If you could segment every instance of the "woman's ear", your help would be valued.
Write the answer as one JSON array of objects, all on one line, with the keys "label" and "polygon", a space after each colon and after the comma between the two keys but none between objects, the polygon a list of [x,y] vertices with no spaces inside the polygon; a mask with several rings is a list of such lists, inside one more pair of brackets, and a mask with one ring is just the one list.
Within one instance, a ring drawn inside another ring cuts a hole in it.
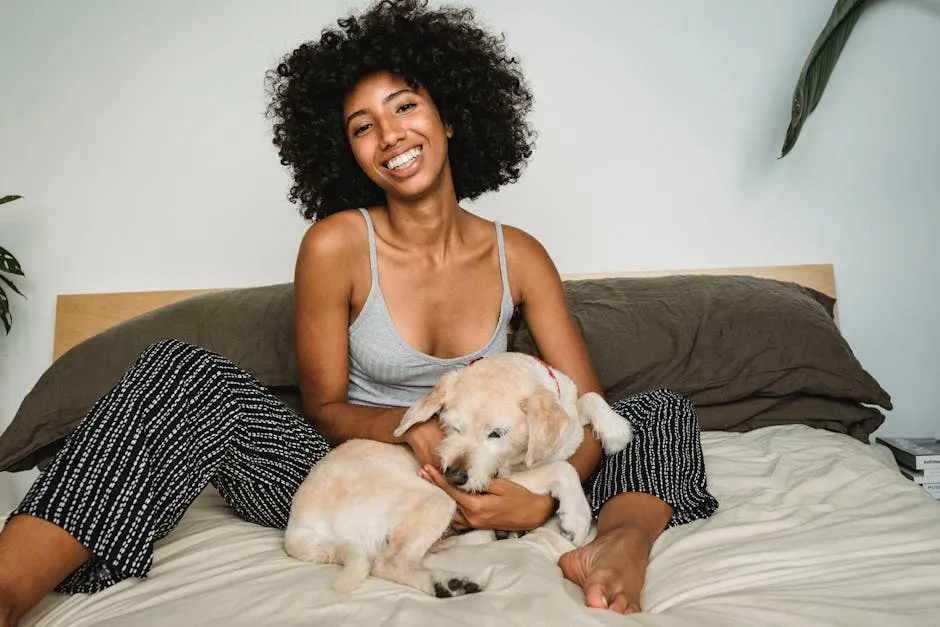
[{"label": "woman's ear", "polygon": [[409,429],[416,424],[430,419],[439,412],[444,405],[450,390],[460,371],[453,370],[447,373],[440,378],[437,383],[428,394],[413,405],[407,410],[400,423],[393,432],[396,437],[400,437]]},{"label": "woman's ear", "polygon": [[446,135],[448,138],[452,138],[454,136],[454,132],[453,128],[449,123],[445,123],[445,129]]}]

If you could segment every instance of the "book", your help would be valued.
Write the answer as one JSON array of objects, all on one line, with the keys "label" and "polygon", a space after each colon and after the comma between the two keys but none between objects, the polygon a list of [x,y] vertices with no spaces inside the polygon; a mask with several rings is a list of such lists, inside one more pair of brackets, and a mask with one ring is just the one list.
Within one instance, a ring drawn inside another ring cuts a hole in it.
[{"label": "book", "polygon": [[875,438],[876,443],[884,446],[890,450],[899,464],[914,470],[924,470],[930,468],[940,468],[940,442],[933,438],[916,438],[882,437]]},{"label": "book", "polygon": [[934,484],[940,484],[940,467],[930,468],[923,470],[915,470],[899,464],[899,468],[900,472],[914,483],[920,485],[927,483]]}]

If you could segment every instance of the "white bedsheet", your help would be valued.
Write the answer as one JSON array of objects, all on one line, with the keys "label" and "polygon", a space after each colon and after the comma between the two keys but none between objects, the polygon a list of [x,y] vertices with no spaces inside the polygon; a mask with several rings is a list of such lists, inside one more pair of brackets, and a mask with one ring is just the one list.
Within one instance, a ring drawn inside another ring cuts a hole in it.
[{"label": "white bedsheet", "polygon": [[453,571],[484,574],[489,589],[480,594],[442,601],[384,581],[369,579],[359,592],[344,598],[328,590],[337,566],[317,566],[294,561],[283,553],[280,532],[239,521],[211,488],[198,498],[175,531],[159,543],[149,579],[127,581],[94,595],[49,595],[21,624],[25,626],[154,626],[433,625],[437,627],[501,625],[770,626],[940,625],[940,504],[900,476],[889,454],[840,435],[799,426],[767,428],[743,434],[708,432],[702,435],[710,486],[721,506],[713,518],[666,531],[654,547],[643,595],[644,613],[626,617],[584,608],[580,589],[562,578],[554,560],[571,545],[558,535],[544,529],[519,539],[483,546],[452,549],[432,558]]}]

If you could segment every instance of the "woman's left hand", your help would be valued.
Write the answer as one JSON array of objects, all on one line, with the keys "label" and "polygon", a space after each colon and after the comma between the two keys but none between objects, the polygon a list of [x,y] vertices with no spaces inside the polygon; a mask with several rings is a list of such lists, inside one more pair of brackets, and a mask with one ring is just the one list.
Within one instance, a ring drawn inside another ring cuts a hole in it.
[{"label": "woman's left hand", "polygon": [[477,494],[466,492],[450,484],[438,470],[425,464],[418,472],[421,477],[442,489],[457,502],[457,510],[452,521],[452,526],[457,530],[480,529],[514,531],[528,531],[540,526],[551,517],[555,508],[554,499],[549,495],[535,494],[519,484],[504,479],[496,478],[490,481],[485,492]]}]

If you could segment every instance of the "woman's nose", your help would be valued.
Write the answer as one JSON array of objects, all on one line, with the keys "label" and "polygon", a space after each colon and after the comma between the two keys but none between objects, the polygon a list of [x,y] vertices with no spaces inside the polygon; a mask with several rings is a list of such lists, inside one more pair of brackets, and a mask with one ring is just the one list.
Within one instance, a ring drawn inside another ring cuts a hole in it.
[{"label": "woman's nose", "polygon": [[381,130],[383,141],[386,147],[392,146],[404,139],[405,135],[404,127],[397,119],[393,118],[382,122],[381,123]]}]

